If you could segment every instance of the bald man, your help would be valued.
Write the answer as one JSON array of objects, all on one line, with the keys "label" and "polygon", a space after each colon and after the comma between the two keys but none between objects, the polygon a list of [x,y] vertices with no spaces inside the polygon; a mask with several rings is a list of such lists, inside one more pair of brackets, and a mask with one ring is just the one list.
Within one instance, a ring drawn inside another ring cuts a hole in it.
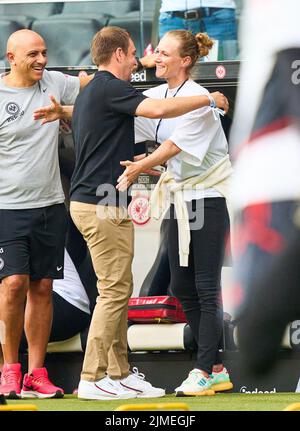
[{"label": "bald man", "polygon": [[[0,392],[9,398],[39,398],[62,397],[64,392],[49,380],[46,368],[43,367],[52,318],[52,280],[63,278],[65,225],[65,217],[64,196],[61,184],[58,160],[58,141],[59,123],[54,122],[41,127],[33,118],[33,111],[48,102],[50,93],[64,104],[73,104],[81,87],[87,82],[58,72],[50,72],[45,69],[47,62],[47,48],[41,36],[31,30],[20,30],[11,35],[7,44],[7,56],[11,69],[9,73],[0,76],[0,267],[0,320],[4,329],[1,341],[4,358],[4,364],[1,379]],[[28,341],[28,372],[24,377],[22,389],[21,384],[22,379],[21,368],[18,358],[18,350],[23,327]]]}]

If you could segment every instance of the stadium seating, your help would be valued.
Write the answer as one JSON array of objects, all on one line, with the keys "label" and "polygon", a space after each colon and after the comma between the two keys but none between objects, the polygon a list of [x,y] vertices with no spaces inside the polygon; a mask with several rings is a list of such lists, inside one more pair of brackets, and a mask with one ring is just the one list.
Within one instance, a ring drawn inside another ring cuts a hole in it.
[{"label": "stadium seating", "polygon": [[78,65],[79,66],[89,66],[93,65],[93,63],[90,52],[87,55],[81,59]]},{"label": "stadium seating", "polygon": [[123,1],[94,1],[68,2],[65,3],[62,10],[60,14],[56,14],[49,17],[49,19],[53,19],[57,20],[62,19],[76,19],[78,18],[95,19],[99,21],[100,26],[106,25],[110,17],[122,16],[131,10],[131,0],[127,0]]},{"label": "stadium seating", "polygon": [[[145,0],[144,3],[142,16],[145,18],[154,18],[154,16],[156,5],[158,0]],[[132,4],[132,10],[126,14],[126,17],[139,17],[141,13],[140,8],[140,3],[138,0]]]},{"label": "stadium seating", "polygon": [[144,42],[142,47],[141,36],[140,21],[139,17],[129,17],[125,16],[121,18],[113,18],[109,19],[108,25],[113,26],[118,26],[124,28],[129,31],[134,42],[137,50],[137,56],[142,57],[145,47],[151,42],[152,20],[146,17],[143,21],[144,35]]},{"label": "stadium seating", "polygon": [[58,3],[52,3],[48,3],[30,4],[31,3],[21,4],[16,5],[14,4],[0,4],[0,14],[1,20],[14,21],[18,23],[22,27],[30,28],[34,20],[46,17],[50,15],[59,13],[62,10],[63,4],[62,2]]},{"label": "stadium seating", "polygon": [[[137,56],[142,58],[144,48],[151,40],[151,29],[152,21],[149,19],[144,20],[144,39],[145,41],[142,49],[141,45],[140,26],[139,19],[133,18],[125,18],[123,19],[113,18],[109,20],[108,25],[121,26],[129,31],[137,49]],[[78,65],[83,66],[93,65],[90,54],[89,52],[80,62]]]},{"label": "stadium seating", "polygon": [[124,0],[120,1],[116,0],[109,1],[105,1],[83,1],[74,3],[66,2],[63,9],[62,14],[72,14],[76,13],[81,15],[90,14],[94,14],[94,16],[98,13],[103,15],[112,16],[122,16],[131,10],[132,10],[132,0]]},{"label": "stadium seating", "polygon": [[81,60],[88,55],[90,48],[91,41],[94,35],[99,29],[99,23],[97,20],[89,19],[79,19],[43,20],[37,20],[33,22],[32,29],[42,35],[47,43],[48,51],[48,66],[74,66],[80,64]]},{"label": "stadium seating", "polygon": [[7,40],[11,33],[18,30],[22,28],[22,25],[17,22],[13,21],[9,21],[0,19],[0,63],[3,63],[7,64],[6,57],[6,46]]},{"label": "stadium seating", "polygon": [[152,14],[156,0],[144,1],[144,8],[145,12],[143,21],[144,41],[141,41],[141,35],[140,14],[139,10],[140,2],[136,0],[129,0],[119,1],[91,1],[48,3],[42,4],[22,4],[14,5],[4,4],[0,5],[0,62],[5,62],[5,49],[7,38],[12,32],[22,28],[30,28],[43,36],[47,44],[48,50],[49,66],[68,66],[91,65],[92,61],[89,52],[92,38],[96,32],[106,25],[114,25],[128,29],[131,34],[136,46],[138,56],[143,56],[144,48],[151,42]]}]

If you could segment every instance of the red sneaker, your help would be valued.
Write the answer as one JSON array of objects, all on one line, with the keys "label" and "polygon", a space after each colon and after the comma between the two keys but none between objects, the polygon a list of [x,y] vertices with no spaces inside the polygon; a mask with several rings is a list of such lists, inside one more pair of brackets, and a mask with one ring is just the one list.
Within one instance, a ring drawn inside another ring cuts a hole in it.
[{"label": "red sneaker", "polygon": [[21,366],[20,362],[15,364],[4,364],[2,370],[0,388],[0,394],[4,395],[7,398],[14,399],[18,399],[21,394],[21,381],[22,379]]},{"label": "red sneaker", "polygon": [[33,370],[31,375],[25,374],[21,394],[21,398],[61,398],[64,396],[64,392],[62,388],[57,387],[49,380],[48,375],[46,368],[37,368]]}]

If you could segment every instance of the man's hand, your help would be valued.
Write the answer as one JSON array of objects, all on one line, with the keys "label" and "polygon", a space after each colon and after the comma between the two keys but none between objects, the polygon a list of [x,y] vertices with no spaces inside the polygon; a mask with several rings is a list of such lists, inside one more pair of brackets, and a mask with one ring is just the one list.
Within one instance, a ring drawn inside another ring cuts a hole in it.
[{"label": "man's hand", "polygon": [[64,118],[64,114],[62,105],[60,105],[60,103],[56,101],[55,97],[53,95],[49,95],[51,102],[51,104],[47,106],[38,109],[34,111],[34,119],[37,120],[42,120],[42,124],[44,124],[58,120]]},{"label": "man's hand", "polygon": [[217,92],[210,93],[210,96],[212,96],[217,106],[215,107],[223,109],[227,114],[229,107],[229,103],[226,97],[221,93],[217,91]]}]

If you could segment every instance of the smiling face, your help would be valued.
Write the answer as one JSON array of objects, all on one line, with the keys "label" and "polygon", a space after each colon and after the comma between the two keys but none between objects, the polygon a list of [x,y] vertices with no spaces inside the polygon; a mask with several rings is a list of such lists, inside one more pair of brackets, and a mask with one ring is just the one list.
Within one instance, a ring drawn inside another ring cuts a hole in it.
[{"label": "smiling face", "polygon": [[11,69],[13,73],[24,81],[28,85],[33,85],[37,82],[42,79],[43,73],[47,63],[47,49],[44,40],[35,32],[28,30],[22,30],[13,34],[8,41],[7,53],[7,57],[11,65]]},{"label": "smiling face", "polygon": [[170,35],[165,35],[160,41],[156,50],[156,57],[155,61],[156,65],[156,76],[159,78],[163,78],[170,82],[172,81],[175,83],[187,78],[188,76],[188,67],[190,64],[190,57],[180,57],[179,51],[180,45],[180,41],[176,38]]}]

